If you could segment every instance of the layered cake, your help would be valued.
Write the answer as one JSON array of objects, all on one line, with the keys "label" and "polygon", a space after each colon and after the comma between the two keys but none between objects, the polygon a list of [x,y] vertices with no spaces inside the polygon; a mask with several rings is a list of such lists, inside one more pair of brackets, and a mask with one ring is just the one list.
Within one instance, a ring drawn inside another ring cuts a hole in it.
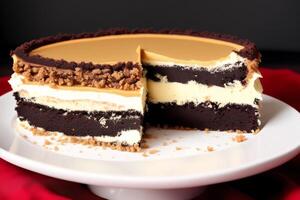
[{"label": "layered cake", "polygon": [[259,105],[262,98],[262,88],[259,80],[261,76],[258,70],[260,55],[254,44],[246,40],[242,40],[229,36],[204,32],[196,32],[136,30],[132,31],[115,29],[91,34],[61,35],[44,38],[25,43],[12,52],[14,73],[10,81],[17,103],[18,124],[26,128],[43,130],[47,133],[58,133],[68,137],[83,140],[92,140],[95,144],[112,146],[124,150],[137,151],[142,138],[144,124],[157,126],[180,127],[204,130],[204,129],[228,131],[256,132],[259,127]]}]

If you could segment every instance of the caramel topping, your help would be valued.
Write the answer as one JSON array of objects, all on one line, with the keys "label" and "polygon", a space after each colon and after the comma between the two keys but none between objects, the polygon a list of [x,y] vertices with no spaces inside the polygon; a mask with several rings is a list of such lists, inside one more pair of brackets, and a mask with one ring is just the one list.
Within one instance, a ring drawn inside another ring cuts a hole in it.
[{"label": "caramel topping", "polygon": [[111,64],[119,62],[126,62],[131,61],[141,63],[141,57],[154,59],[158,61],[163,61],[170,62],[170,60],[183,63],[196,63],[210,62],[226,58],[232,51],[240,51],[244,46],[224,41],[213,39],[183,35],[157,34],[125,34],[123,35],[113,35],[91,38],[78,39],[59,42],[43,46],[32,51],[29,55],[39,55],[47,58],[58,59],[63,59],[70,62],[91,62],[95,64]]}]

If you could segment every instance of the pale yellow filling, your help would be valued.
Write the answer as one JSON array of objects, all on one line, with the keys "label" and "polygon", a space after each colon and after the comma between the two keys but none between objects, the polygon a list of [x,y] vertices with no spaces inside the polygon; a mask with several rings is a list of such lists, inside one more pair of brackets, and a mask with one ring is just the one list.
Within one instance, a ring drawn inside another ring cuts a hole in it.
[{"label": "pale yellow filling", "polygon": [[256,108],[258,105],[254,103],[255,99],[262,100],[262,87],[259,79],[261,75],[255,72],[248,82],[247,85],[243,85],[238,81],[224,87],[214,86],[209,86],[191,81],[185,84],[174,82],[169,82],[163,81],[159,82],[148,80],[148,101],[155,103],[168,103],[172,102],[178,105],[182,105],[189,102],[193,102],[197,105],[204,102],[209,101],[218,103],[221,107],[230,103],[251,105]]}]

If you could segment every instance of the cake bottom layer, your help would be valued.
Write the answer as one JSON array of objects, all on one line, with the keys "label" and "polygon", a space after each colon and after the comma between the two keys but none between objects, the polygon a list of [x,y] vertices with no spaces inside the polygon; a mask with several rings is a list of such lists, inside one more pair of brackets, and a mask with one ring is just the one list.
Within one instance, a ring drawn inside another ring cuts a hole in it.
[{"label": "cake bottom layer", "polygon": [[[83,137],[77,136],[69,136],[59,132],[55,132],[47,131],[42,128],[33,126],[28,123],[28,121],[22,121],[17,117],[16,124],[16,128],[20,135],[31,142],[42,145],[47,148],[51,148],[55,150],[55,151],[59,151],[59,146],[64,145],[68,143],[72,144],[87,145],[89,149],[91,147],[95,147],[99,146],[105,148],[109,148],[113,150],[133,152],[138,152],[142,149],[139,144],[128,145],[124,145],[121,143],[115,142],[103,141],[103,137],[97,137],[87,136]],[[127,133],[125,130],[122,134],[126,134],[129,132],[133,132],[130,129]],[[114,141],[117,138],[113,138]],[[110,136],[105,136],[108,137]]]},{"label": "cake bottom layer", "polygon": [[117,142],[126,145],[138,144],[140,142],[142,135],[143,115],[137,111],[132,110],[124,111],[109,111],[105,112],[101,111],[88,112],[84,111],[69,111],[61,109],[57,109],[43,105],[30,102],[25,99],[19,97],[18,94],[15,94],[17,105],[16,109],[18,117],[21,121],[27,121],[31,126],[38,127],[45,129],[47,131],[56,131],[71,136],[93,136],[102,137],[104,142]]},{"label": "cake bottom layer", "polygon": [[183,127],[194,128],[202,130],[206,129],[215,130],[226,131],[230,130],[248,132],[252,132],[257,130],[259,126],[259,114],[257,109],[249,105],[235,104],[227,104],[223,107],[219,107],[217,103],[207,102],[196,105],[193,103],[187,103],[182,105],[178,105],[175,103],[154,103],[148,102],[148,110],[145,116],[147,122],[148,122],[152,125],[176,127]]}]

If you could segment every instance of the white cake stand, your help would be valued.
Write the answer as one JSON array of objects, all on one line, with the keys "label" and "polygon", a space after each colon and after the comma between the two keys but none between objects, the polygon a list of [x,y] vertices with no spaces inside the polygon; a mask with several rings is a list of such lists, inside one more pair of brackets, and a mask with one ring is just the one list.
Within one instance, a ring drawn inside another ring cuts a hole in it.
[{"label": "white cake stand", "polygon": [[[141,199],[146,200],[151,199],[170,199],[175,200],[192,198],[200,194],[207,185],[238,179],[265,171],[284,163],[298,154],[300,150],[300,116],[298,112],[286,104],[274,98],[265,95],[264,99],[262,116],[263,122],[263,127],[260,133],[256,135],[246,135],[247,141],[240,143],[232,141],[235,134],[218,132],[182,131],[150,129],[148,134],[153,137],[147,140],[150,148],[141,153],[120,152],[99,148],[90,148],[80,145],[63,145],[59,147],[59,151],[54,151],[54,146],[40,147],[44,139],[39,137],[31,137],[27,131],[15,131],[15,118],[14,103],[12,92],[0,97],[0,158],[20,167],[45,175],[61,179],[87,184],[95,194],[108,199]],[[212,146],[214,151],[208,151]],[[38,144],[33,144],[33,139]],[[26,135],[26,140],[22,136]]]}]

